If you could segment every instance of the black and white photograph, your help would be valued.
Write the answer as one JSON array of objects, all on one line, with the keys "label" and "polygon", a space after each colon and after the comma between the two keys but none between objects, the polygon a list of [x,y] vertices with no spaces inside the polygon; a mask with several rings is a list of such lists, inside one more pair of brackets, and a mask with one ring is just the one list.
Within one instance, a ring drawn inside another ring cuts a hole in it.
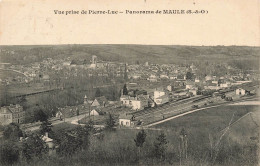
[{"label": "black and white photograph", "polygon": [[[112,166],[145,165],[208,166],[259,166],[260,92],[259,86],[260,76],[259,66],[260,58],[260,35],[259,22],[254,22],[259,16],[259,8],[251,6],[260,2],[252,0],[246,2],[230,0],[227,4],[222,0],[218,2],[211,0],[207,3],[200,1],[166,1],[159,5],[159,1],[138,1],[130,6],[130,1],[121,1],[113,0],[108,2],[80,1],[78,5],[71,1],[38,1],[25,0],[25,2],[2,0],[0,4],[0,148],[0,165],[15,166]],[[233,15],[236,9],[241,9],[239,16]],[[215,12],[220,9],[224,9],[222,14]]]}]

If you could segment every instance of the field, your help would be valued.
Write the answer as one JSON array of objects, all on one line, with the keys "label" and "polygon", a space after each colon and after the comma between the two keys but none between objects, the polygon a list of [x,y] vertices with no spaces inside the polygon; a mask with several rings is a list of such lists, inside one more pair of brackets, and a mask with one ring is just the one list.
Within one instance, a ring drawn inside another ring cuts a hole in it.
[{"label": "field", "polygon": [[[174,120],[163,123],[156,126],[154,127],[169,130],[175,130],[178,128],[184,128],[188,131],[192,131],[200,129],[203,127],[203,131],[207,130],[210,132],[215,133],[220,131],[226,127],[227,127],[230,121],[234,122],[242,116],[249,112],[253,111],[253,112],[257,110],[259,107],[255,105],[239,105],[235,106],[223,106],[211,108],[210,109],[197,112],[175,119]],[[232,120],[233,113],[234,115],[233,119]]]},{"label": "field", "polygon": [[[225,149],[225,144],[228,139],[230,146],[233,145],[241,149],[245,145],[240,143],[241,141],[236,140],[232,138],[233,132],[228,136],[222,139],[220,138],[224,131],[223,131],[229,124],[232,119],[232,124],[241,117],[249,112],[258,112],[260,106],[252,105],[238,105],[236,106],[227,106],[212,108],[205,111],[201,111],[191,114],[154,126],[159,129],[162,129],[174,136],[172,139],[175,140],[175,145],[178,141],[178,134],[182,128],[186,129],[189,142],[188,150],[193,157],[202,159],[206,159],[209,154],[210,145],[211,143],[215,144],[220,140],[220,144],[221,146],[219,154],[225,153],[234,147],[229,149]],[[255,124],[254,128],[248,123],[254,123],[251,118],[246,117],[246,124],[244,121],[243,123],[237,122],[240,126],[236,127],[236,137],[239,137],[240,140],[246,137],[252,137],[255,135],[248,135],[254,133],[256,127],[257,129],[259,124]],[[250,152],[246,151],[244,154],[239,157],[241,162],[245,162],[245,164],[248,164],[246,160],[250,161],[254,161],[258,158],[255,158],[248,160],[248,158],[255,157],[255,151]],[[221,164],[226,164],[221,162],[227,161],[223,159],[223,156],[219,155],[220,158],[217,158]],[[252,145],[256,147],[256,142],[247,142],[247,145]],[[234,129],[231,127],[231,131]],[[245,147],[246,148],[250,147]]]}]

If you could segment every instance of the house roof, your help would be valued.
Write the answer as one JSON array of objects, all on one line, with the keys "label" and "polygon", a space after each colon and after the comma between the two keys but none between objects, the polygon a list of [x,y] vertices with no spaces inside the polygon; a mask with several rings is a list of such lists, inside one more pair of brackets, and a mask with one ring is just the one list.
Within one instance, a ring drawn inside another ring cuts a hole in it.
[{"label": "house roof", "polygon": [[103,112],[102,109],[95,107],[91,109],[91,111],[95,110],[96,112],[101,113]]},{"label": "house roof", "polygon": [[134,115],[124,114],[120,114],[119,119],[126,119],[131,120],[133,116]]},{"label": "house roof", "polygon": [[54,140],[46,136],[43,136],[42,139],[44,141],[47,143],[48,142],[52,142]]},{"label": "house roof", "polygon": [[100,97],[96,97],[95,100],[97,100],[99,104],[106,103],[108,102],[106,98],[104,97],[106,96],[102,96]]},{"label": "house roof", "polygon": [[155,99],[164,99],[169,97],[166,95],[162,95],[164,96],[161,96]]},{"label": "house roof", "polygon": [[0,112],[2,114],[9,114],[13,112],[7,107],[1,107]]}]

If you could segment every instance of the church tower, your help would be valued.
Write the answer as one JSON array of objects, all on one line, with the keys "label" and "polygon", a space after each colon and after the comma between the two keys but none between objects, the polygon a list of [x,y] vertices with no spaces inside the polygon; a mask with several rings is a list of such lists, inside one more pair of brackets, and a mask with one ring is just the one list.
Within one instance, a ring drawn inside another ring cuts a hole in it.
[{"label": "church tower", "polygon": [[84,100],[84,104],[88,104],[87,100],[87,96],[85,94]]}]

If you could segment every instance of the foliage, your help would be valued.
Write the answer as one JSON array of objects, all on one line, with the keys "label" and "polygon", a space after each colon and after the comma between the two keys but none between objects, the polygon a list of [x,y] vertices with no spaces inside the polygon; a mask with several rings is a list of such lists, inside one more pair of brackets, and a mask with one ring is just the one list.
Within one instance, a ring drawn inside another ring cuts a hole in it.
[{"label": "foliage", "polygon": [[163,133],[161,133],[156,139],[156,141],[154,143],[154,153],[155,157],[162,159],[166,158],[165,157],[165,154],[167,147],[168,142],[166,138],[166,135]]},{"label": "foliage", "polygon": [[110,130],[112,130],[115,125],[115,123],[116,123],[114,118],[109,112],[108,119],[106,121],[106,128]]},{"label": "foliage", "polygon": [[45,122],[44,120],[40,126],[40,134],[43,135],[47,132],[49,135],[53,135],[52,127],[52,123],[47,120]]},{"label": "foliage", "polygon": [[60,156],[69,156],[73,155],[76,151],[77,150],[80,148],[80,144],[81,144],[80,140],[75,137],[77,136],[75,136],[71,133],[67,132],[63,132],[60,138],[60,140],[57,151]]},{"label": "foliage", "polygon": [[101,92],[99,88],[96,89],[95,97],[99,97],[102,96]]},{"label": "foliage", "polygon": [[11,165],[17,162],[18,162],[19,158],[19,150],[18,146],[17,146],[14,144],[10,142],[6,142],[2,144],[1,143],[0,150],[0,162],[3,166],[4,165],[10,164]]},{"label": "foliage", "polygon": [[90,130],[89,126],[83,126],[85,127],[78,126],[75,131],[68,131],[62,132],[59,138],[59,143],[58,154],[62,156],[71,156],[77,151],[80,149],[82,150],[86,150],[88,148],[89,142],[89,134]]},{"label": "foliage", "polygon": [[37,121],[41,121],[42,122],[47,120],[48,118],[48,117],[44,112],[42,109],[37,109],[34,113],[34,120]]},{"label": "foliage", "polygon": [[4,128],[4,130],[3,135],[4,139],[11,141],[18,141],[20,137],[24,136],[23,135],[22,131],[19,126],[18,124],[12,123],[8,125]]},{"label": "foliage", "polygon": [[186,78],[187,80],[191,80],[193,75],[192,74],[191,72],[187,72],[186,74]]},{"label": "foliage", "polygon": [[39,159],[41,158],[43,154],[47,152],[47,147],[45,143],[41,138],[40,136],[36,134],[31,134],[33,135],[29,135],[24,141],[23,139],[22,146],[22,154],[26,161],[29,161],[33,159]]},{"label": "foliage", "polygon": [[123,89],[123,95],[128,95],[128,92],[126,84],[124,84]]},{"label": "foliage", "polygon": [[143,147],[143,145],[145,141],[146,137],[147,136],[145,131],[142,129],[141,131],[137,133],[136,138],[134,140],[137,147]]}]

